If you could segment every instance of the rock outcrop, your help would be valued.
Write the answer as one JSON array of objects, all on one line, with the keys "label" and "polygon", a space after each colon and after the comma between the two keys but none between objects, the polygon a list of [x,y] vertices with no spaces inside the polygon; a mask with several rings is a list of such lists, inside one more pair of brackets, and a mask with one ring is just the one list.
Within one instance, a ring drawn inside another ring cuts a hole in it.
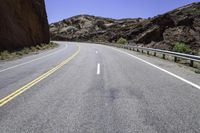
[{"label": "rock outcrop", "polygon": [[124,19],[118,20],[105,18],[86,15],[81,15],[70,18],[50,25],[50,30],[51,38],[54,40],[80,41],[103,42],[115,42],[121,37],[126,38],[130,43],[134,43],[143,45],[147,47],[159,48],[162,49],[171,50],[176,42],[183,42],[190,45],[191,49],[195,50],[200,48],[200,2],[198,3],[193,3],[164,14],[152,18],[144,19],[140,18],[132,19]]},{"label": "rock outcrop", "polygon": [[2,0],[0,6],[0,51],[3,50],[13,50],[31,46],[43,43],[49,43],[50,38],[49,33],[49,27],[46,13],[44,0]]}]

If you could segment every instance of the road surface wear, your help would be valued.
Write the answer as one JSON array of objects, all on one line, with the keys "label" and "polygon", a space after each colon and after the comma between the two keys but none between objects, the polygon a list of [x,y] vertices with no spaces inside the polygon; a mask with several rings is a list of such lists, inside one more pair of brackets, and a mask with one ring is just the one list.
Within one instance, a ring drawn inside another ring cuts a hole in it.
[{"label": "road surface wear", "polygon": [[0,132],[3,133],[93,133],[200,133],[200,90],[193,86],[136,58],[130,56],[111,47],[97,44],[59,42],[60,46],[56,49],[45,51],[36,55],[32,55],[13,61],[8,61],[0,62]]}]

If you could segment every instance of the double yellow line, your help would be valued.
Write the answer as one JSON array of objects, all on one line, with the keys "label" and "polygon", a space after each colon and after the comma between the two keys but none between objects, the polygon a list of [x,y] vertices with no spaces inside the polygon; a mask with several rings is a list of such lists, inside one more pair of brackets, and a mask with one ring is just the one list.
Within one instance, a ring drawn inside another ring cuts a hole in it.
[{"label": "double yellow line", "polygon": [[24,86],[20,88],[14,92],[12,93],[0,100],[0,107],[1,107],[21,94],[35,85],[55,72],[62,67],[72,60],[72,59],[78,55],[80,51],[80,47],[78,45],[78,50],[71,56],[67,59],[62,62],[58,65],[52,69],[45,73],[40,76],[27,84]]}]

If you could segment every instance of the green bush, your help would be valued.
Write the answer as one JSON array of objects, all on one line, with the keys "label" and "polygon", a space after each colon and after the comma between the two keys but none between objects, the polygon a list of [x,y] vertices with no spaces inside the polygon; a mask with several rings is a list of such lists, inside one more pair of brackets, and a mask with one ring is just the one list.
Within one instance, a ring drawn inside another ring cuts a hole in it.
[{"label": "green bush", "polygon": [[192,51],[189,46],[184,43],[179,43],[179,42],[175,44],[173,48],[173,51],[183,53],[187,53],[187,54],[191,52]]},{"label": "green bush", "polygon": [[124,44],[122,45],[128,44],[128,41],[125,39],[121,37],[121,38],[118,39],[117,44]]}]

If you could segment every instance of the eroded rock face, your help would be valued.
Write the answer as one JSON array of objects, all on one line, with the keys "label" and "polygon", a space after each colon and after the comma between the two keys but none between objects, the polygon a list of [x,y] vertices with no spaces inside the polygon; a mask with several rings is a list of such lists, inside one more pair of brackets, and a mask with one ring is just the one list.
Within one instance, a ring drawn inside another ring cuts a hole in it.
[{"label": "eroded rock face", "polygon": [[49,43],[50,38],[49,35],[49,29],[47,17],[46,13],[44,0],[2,0],[0,6],[0,50],[12,50],[20,48],[25,47],[31,46],[43,43]]},{"label": "eroded rock face", "polygon": [[130,19],[118,20],[107,18],[98,17],[87,15],[80,15],[55,23],[51,24],[50,27],[50,31],[52,40],[59,40],[78,41],[98,41],[109,42],[115,40],[116,40],[121,37],[121,35],[125,32],[129,33],[130,32],[132,27],[137,26],[136,24],[141,21],[144,21],[144,19],[139,19],[141,18],[135,19]]},{"label": "eroded rock face", "polygon": [[[144,45],[147,47],[159,48],[169,50],[173,48],[174,43],[179,42],[183,42],[189,45],[194,50],[200,48],[200,2],[198,3],[194,3],[177,9],[162,15],[147,19],[143,19],[139,18],[135,19],[126,19],[118,20],[106,18],[84,15],[76,16],[50,25],[51,37],[54,41],[55,40],[81,41],[115,42],[121,37],[125,38],[131,43],[135,43]],[[67,31],[69,30],[63,30],[63,28],[71,27],[70,26],[74,27],[75,30]]]}]

